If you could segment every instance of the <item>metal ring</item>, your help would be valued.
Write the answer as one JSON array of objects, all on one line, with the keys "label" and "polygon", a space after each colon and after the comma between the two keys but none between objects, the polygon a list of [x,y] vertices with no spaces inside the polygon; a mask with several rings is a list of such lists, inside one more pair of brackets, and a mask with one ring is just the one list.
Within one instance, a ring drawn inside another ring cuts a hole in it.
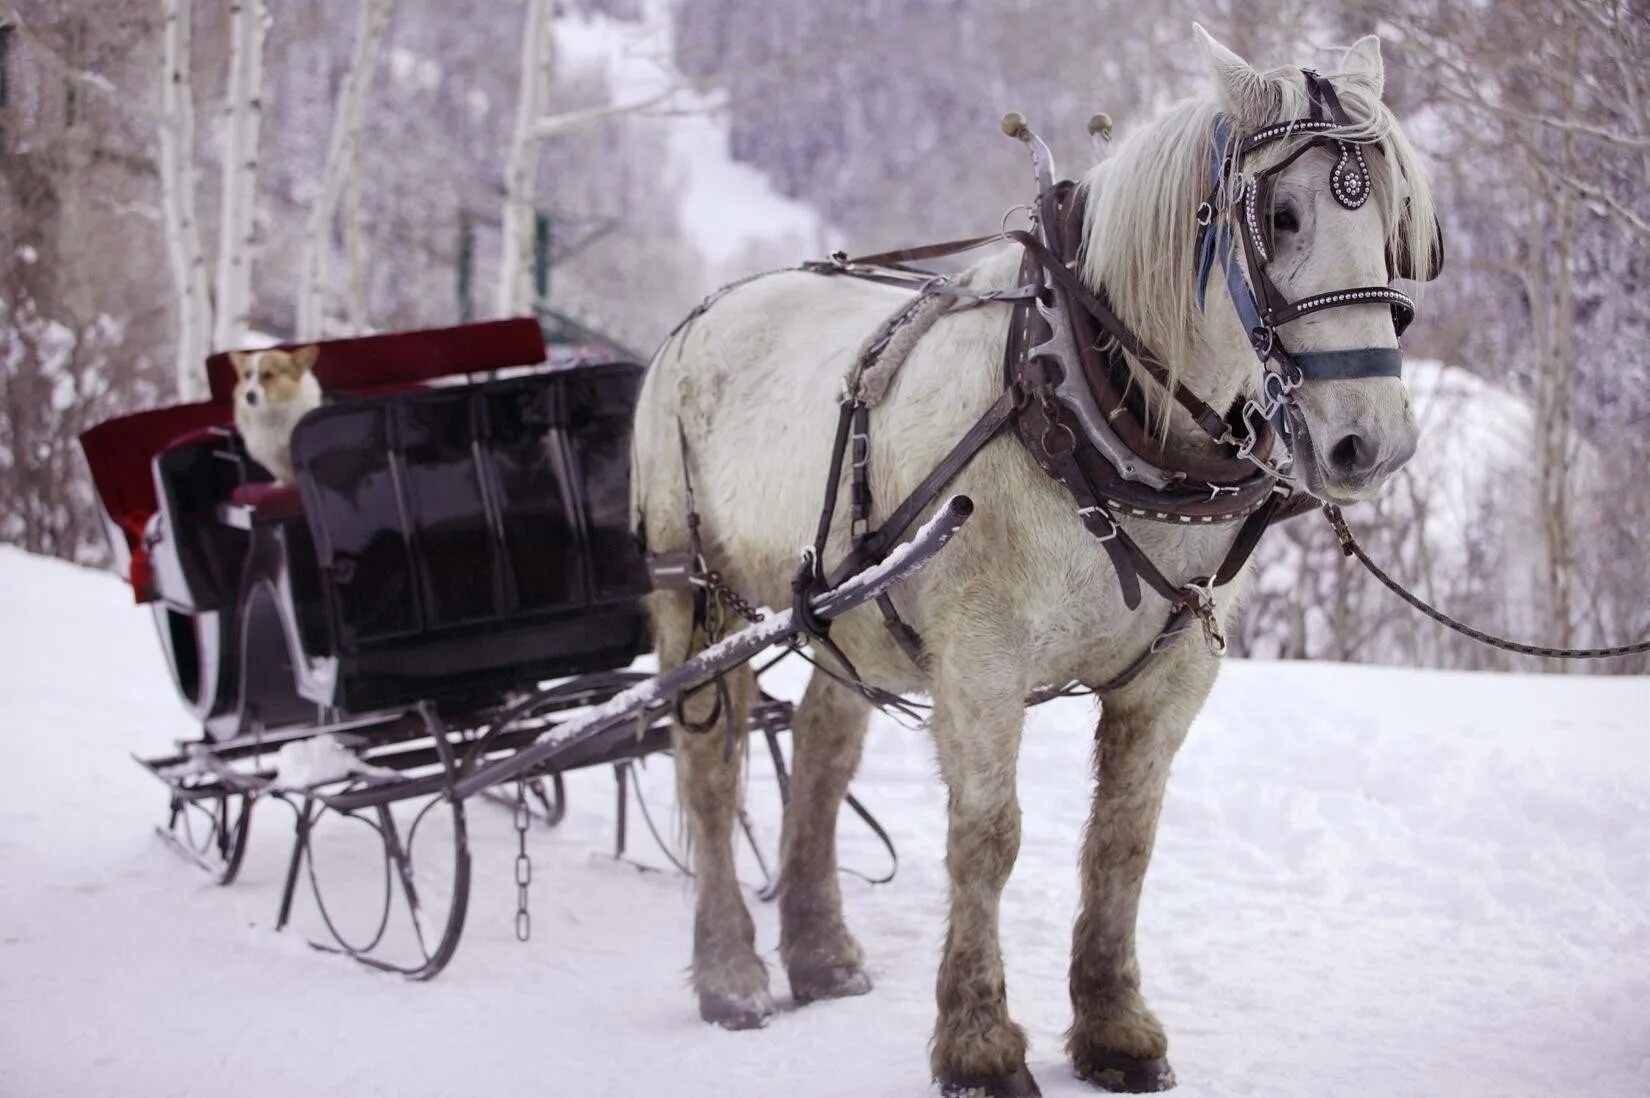
[{"label": "metal ring", "polygon": [[1274,348],[1275,338],[1275,329],[1269,326],[1264,325],[1251,329],[1250,336],[1252,345],[1257,354],[1265,358],[1270,357]]},{"label": "metal ring", "polygon": [[1033,205],[1027,203],[1021,203],[1009,207],[1003,214],[1000,220],[1000,232],[1004,234],[1008,233],[1007,222],[1009,218],[1019,211],[1024,211],[1030,218],[1034,213]]},{"label": "metal ring", "polygon": [[[1071,454],[1075,449],[1075,435],[1068,426],[1060,422],[1055,422],[1043,430],[1040,439],[1040,443],[1045,452],[1052,456],[1063,456]],[[1049,444],[1051,439],[1057,437],[1057,432],[1065,437],[1066,443],[1062,449]]]}]

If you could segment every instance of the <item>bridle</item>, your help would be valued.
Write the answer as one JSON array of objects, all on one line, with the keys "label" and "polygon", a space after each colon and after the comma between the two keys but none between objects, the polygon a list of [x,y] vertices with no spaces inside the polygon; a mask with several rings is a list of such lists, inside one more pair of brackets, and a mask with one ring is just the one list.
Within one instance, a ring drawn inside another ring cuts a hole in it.
[{"label": "bridle", "polygon": [[[1416,315],[1415,301],[1389,285],[1357,286],[1322,292],[1291,301],[1279,289],[1267,269],[1277,254],[1273,232],[1273,197],[1277,178],[1312,148],[1330,148],[1336,155],[1329,189],[1339,205],[1349,211],[1363,207],[1373,189],[1364,145],[1341,136],[1351,123],[1331,82],[1312,70],[1303,70],[1309,108],[1308,118],[1275,123],[1234,140],[1230,118],[1218,118],[1211,140],[1210,192],[1197,209],[1197,302],[1204,307],[1208,280],[1217,261],[1222,269],[1228,292],[1263,370],[1260,393],[1243,405],[1240,415],[1249,438],[1233,437],[1240,454],[1250,457],[1261,420],[1270,423],[1281,438],[1290,439],[1293,424],[1287,413],[1303,382],[1400,376],[1402,356],[1398,348],[1361,348],[1316,352],[1290,352],[1277,331],[1292,320],[1329,309],[1385,302],[1391,309],[1396,334],[1401,336]],[[1436,278],[1442,266],[1442,237],[1434,224],[1435,246],[1427,271],[1418,271],[1405,246],[1387,249],[1388,277],[1425,281]],[[1304,137],[1286,157],[1262,171],[1245,174],[1245,164],[1255,153],[1277,142]],[[1407,229],[1399,228],[1398,239],[1407,240]]]}]

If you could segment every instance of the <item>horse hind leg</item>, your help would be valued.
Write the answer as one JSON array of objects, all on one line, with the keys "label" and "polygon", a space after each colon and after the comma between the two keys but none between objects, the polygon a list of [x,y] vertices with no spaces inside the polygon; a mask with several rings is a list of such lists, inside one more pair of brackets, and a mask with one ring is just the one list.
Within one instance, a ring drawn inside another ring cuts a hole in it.
[{"label": "horse hind leg", "polygon": [[[734,748],[729,757],[721,721],[711,731],[691,733],[679,722],[673,725],[672,736],[679,800],[685,814],[696,890],[692,976],[702,1018],[732,1030],[762,1027],[774,1011],[767,970],[754,948],[755,927],[736,878],[733,839],[752,679],[747,666],[726,673],[727,700],[735,726]],[[691,595],[667,590],[648,596],[662,670],[680,664],[702,640],[693,629]],[[684,701],[686,719],[698,726],[716,716],[717,690],[706,687]]]},{"label": "horse hind leg", "polygon": [[838,880],[836,833],[840,805],[860,762],[871,706],[855,692],[818,671],[811,678],[793,725],[794,770],[782,834],[781,942],[779,954],[786,967],[793,996],[798,1003],[865,994],[871,990],[860,946],[845,926]]}]

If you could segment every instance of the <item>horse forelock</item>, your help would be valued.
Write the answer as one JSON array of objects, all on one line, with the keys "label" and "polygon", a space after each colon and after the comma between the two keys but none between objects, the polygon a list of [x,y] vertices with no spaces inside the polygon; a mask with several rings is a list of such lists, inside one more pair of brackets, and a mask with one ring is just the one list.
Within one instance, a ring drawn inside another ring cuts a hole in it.
[{"label": "horse forelock", "polygon": [[[1197,352],[1202,320],[1197,303],[1196,210],[1208,193],[1212,134],[1223,107],[1213,92],[1179,102],[1153,123],[1121,140],[1110,156],[1085,174],[1086,228],[1079,269],[1088,286],[1106,295],[1122,320],[1162,359],[1172,383],[1181,379],[1183,365]],[[1381,150],[1367,159],[1372,179],[1372,200],[1380,209],[1389,245],[1404,248],[1423,270],[1433,257],[1435,208],[1426,170],[1401,126],[1360,74],[1327,72],[1352,123],[1328,134]],[[1300,67],[1284,67],[1267,72],[1277,113],[1260,125],[1306,117],[1309,111]],[[1147,394],[1154,430],[1167,431],[1167,392],[1130,358],[1134,378]],[[1244,169],[1250,176],[1285,157],[1297,146],[1288,139],[1264,147],[1249,158]],[[1251,369],[1252,359],[1234,355],[1234,368]],[[1221,290],[1218,276],[1211,278],[1210,301]],[[1424,291],[1417,285],[1407,290],[1416,298]]]}]

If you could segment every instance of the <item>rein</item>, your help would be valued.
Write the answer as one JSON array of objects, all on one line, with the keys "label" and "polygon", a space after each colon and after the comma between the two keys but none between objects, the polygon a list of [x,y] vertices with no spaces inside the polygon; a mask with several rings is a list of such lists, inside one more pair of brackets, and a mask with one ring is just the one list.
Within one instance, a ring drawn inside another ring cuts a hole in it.
[{"label": "rein", "polygon": [[1377,565],[1357,541],[1337,505],[1325,503],[1322,510],[1337,538],[1344,555],[1355,558],[1381,583],[1406,603],[1437,623],[1480,643],[1502,650],[1524,655],[1560,659],[1578,660],[1612,658],[1650,652],[1650,639],[1624,645],[1590,648],[1556,648],[1515,641],[1482,631],[1454,618],[1416,596]]}]

